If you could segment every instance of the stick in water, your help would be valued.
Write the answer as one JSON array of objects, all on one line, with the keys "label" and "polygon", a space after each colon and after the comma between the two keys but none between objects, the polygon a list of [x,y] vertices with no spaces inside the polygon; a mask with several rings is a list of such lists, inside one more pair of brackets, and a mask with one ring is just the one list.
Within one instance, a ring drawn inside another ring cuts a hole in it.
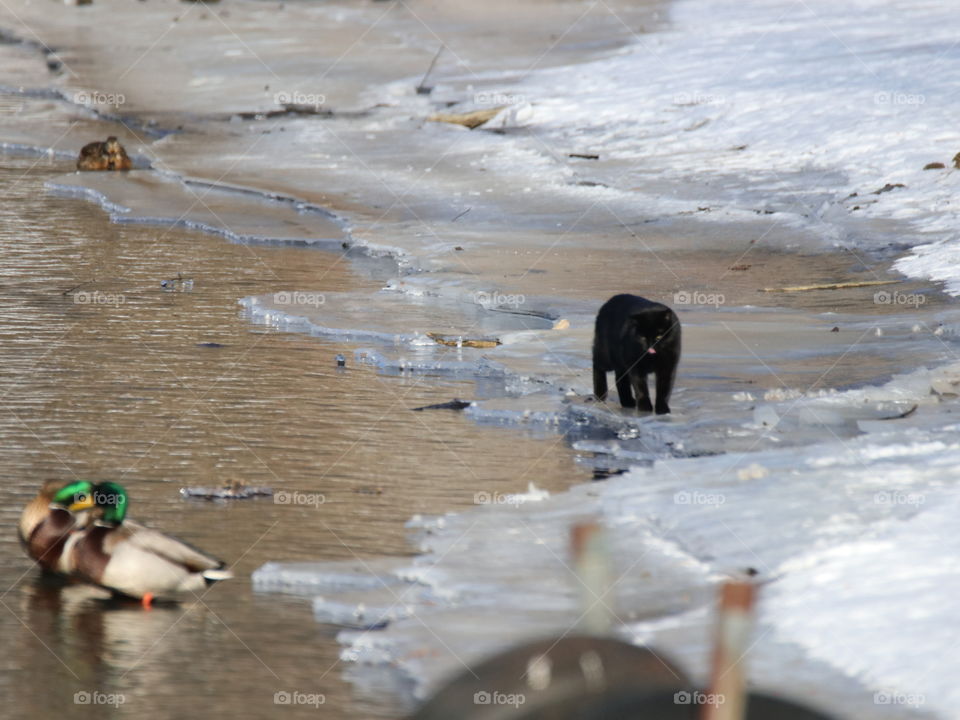
[{"label": "stick in water", "polygon": [[424,94],[430,91],[425,86],[425,84],[444,48],[442,44],[438,49],[422,79],[416,88],[417,94]]}]

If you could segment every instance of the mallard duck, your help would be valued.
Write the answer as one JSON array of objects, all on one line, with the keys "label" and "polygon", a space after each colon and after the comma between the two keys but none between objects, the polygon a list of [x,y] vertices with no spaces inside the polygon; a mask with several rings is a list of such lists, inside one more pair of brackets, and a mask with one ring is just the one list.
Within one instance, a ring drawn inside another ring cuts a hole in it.
[{"label": "mallard duck", "polygon": [[118,594],[140,599],[145,607],[149,607],[155,598],[176,600],[183,596],[198,592],[215,582],[233,577],[224,562],[172,536],[125,519],[128,506],[126,490],[116,483],[104,482],[94,486],[92,493],[79,499],[68,508],[73,512],[91,511],[93,518],[87,527],[76,532],[77,540],[72,547],[74,574],[78,577],[106,588]]},{"label": "mallard duck", "polygon": [[86,503],[86,498],[91,497],[94,489],[93,483],[86,481],[66,483],[61,480],[50,480],[45,483],[36,497],[28,503],[22,512],[18,528],[19,538],[28,555],[46,571],[68,574],[72,572],[72,545],[76,538],[75,531],[85,526],[91,519],[88,512],[74,513],[68,508]]},{"label": "mallard duck", "polygon": [[77,162],[77,169],[84,171],[127,170],[132,169],[132,162],[123,147],[115,136],[109,136],[105,142],[97,141],[89,143],[81,149]]}]

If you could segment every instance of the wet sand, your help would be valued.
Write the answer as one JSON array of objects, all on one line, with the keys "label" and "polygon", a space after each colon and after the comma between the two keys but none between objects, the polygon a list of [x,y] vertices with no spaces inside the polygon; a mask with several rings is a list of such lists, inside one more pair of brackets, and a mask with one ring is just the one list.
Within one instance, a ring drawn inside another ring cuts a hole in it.
[{"label": "wet sand", "polygon": [[[35,45],[1,48],[18,60],[0,84],[53,85],[67,98],[87,102],[87,109],[54,100],[20,99],[20,103],[57,121],[28,129],[14,117],[0,139],[73,152],[91,137],[94,118],[129,117],[128,126],[107,122],[100,132],[115,132],[142,161],[178,177],[287,197],[328,209],[345,221],[350,245],[399,257],[402,272],[424,270],[436,278],[470,283],[475,290],[523,292],[528,297],[562,297],[599,303],[614,291],[626,288],[663,301],[680,292],[722,295],[728,304],[873,314],[891,310],[874,304],[870,288],[791,294],[762,294],[762,288],[900,278],[888,270],[889,261],[842,249],[832,252],[810,230],[793,227],[780,214],[720,222],[692,201],[688,211],[639,216],[631,199],[635,169],[607,156],[594,161],[568,157],[583,148],[553,147],[534,131],[521,129],[503,135],[424,121],[427,116],[451,102],[480,105],[500,87],[485,80],[485,72],[568,64],[609,53],[664,21],[660,3],[613,3],[602,9],[541,1],[497,4],[479,12],[469,3],[418,3],[362,7],[349,3],[267,5],[245,2],[215,8],[163,1],[137,7],[134,12],[102,4],[49,16],[28,3],[15,3],[0,15],[0,24]],[[252,116],[246,120],[230,113],[279,110],[287,95],[311,93],[325,99],[317,108],[333,111],[332,117]],[[121,46],[99,47],[92,30],[117,12],[128,41]],[[447,47],[431,77],[434,93],[418,96],[412,88],[441,42]],[[179,203],[201,213],[206,191],[195,185],[184,193]],[[47,72],[42,47],[53,48],[63,67]],[[190,47],[190,68],[171,57],[174,47]],[[569,179],[558,196],[555,184],[539,181],[559,173]],[[152,71],[161,57],[168,69],[161,84]],[[930,287],[916,283],[897,286],[903,293]],[[366,107],[358,117],[336,113]],[[103,94],[123,103],[94,102]],[[501,32],[509,10],[510,33]],[[202,43],[211,34],[223,43]]]}]

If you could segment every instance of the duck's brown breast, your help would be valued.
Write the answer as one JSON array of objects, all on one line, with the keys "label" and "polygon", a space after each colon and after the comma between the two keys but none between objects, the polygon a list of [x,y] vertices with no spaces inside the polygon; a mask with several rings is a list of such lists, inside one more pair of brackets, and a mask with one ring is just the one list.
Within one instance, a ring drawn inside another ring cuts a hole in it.
[{"label": "duck's brown breast", "polygon": [[46,518],[35,527],[26,541],[28,555],[45,569],[55,570],[70,532],[75,528],[75,518],[68,511],[52,509]]},{"label": "duck's brown breast", "polygon": [[83,536],[78,541],[75,549],[76,563],[76,569],[78,573],[95,582],[101,582],[107,565],[110,559],[104,548],[104,543],[108,535],[114,529],[101,526],[94,526],[83,532]]}]

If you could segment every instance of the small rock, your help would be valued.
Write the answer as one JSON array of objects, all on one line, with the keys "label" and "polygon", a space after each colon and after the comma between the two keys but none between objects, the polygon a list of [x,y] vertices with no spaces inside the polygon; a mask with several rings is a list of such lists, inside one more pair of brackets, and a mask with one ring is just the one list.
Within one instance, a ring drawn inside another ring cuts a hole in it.
[{"label": "small rock", "polygon": [[382,495],[384,491],[381,487],[369,486],[363,486],[354,488],[353,492],[359,494],[372,495]]},{"label": "small rock", "polygon": [[627,471],[623,469],[594,468],[592,480],[595,481],[602,481],[614,476],[623,474]]},{"label": "small rock", "polygon": [[924,170],[945,169],[945,165],[940,162],[931,162],[924,166],[923,169]]},{"label": "small rock", "polygon": [[440,409],[463,410],[471,406],[473,402],[464,401],[457,399],[455,399],[447,402],[440,403],[414,408],[413,411],[434,410]]}]

